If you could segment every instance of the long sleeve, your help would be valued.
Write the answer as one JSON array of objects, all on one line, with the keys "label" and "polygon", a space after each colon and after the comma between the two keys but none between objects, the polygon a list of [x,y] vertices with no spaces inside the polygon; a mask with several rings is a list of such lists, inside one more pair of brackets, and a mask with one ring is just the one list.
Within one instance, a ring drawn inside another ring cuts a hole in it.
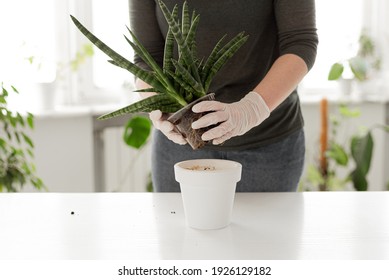
[{"label": "long sleeve", "polygon": [[[164,39],[161,33],[157,19],[156,14],[156,2],[153,0],[129,0],[129,5],[130,27],[131,29],[143,45],[150,53],[159,64],[162,64],[163,59],[164,43]],[[143,62],[139,56],[135,55],[134,58],[134,63],[144,68],[148,68],[148,66]]]},{"label": "long sleeve", "polygon": [[316,57],[318,38],[316,31],[315,16],[315,4],[314,0],[275,0],[275,14],[278,30],[280,54],[282,55],[288,53],[297,55],[303,59],[307,65],[308,69],[311,69],[314,63]]}]

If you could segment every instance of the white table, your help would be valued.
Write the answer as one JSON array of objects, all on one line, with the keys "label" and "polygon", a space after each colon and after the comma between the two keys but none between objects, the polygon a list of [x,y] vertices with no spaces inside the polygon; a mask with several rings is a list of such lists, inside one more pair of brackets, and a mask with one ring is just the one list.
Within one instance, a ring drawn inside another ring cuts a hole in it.
[{"label": "white table", "polygon": [[145,259],[149,260],[166,259],[299,259],[307,260],[314,259],[326,260],[389,259],[389,192],[338,192],[316,193],[236,193],[232,225],[220,230],[204,231],[191,229],[186,226],[180,194],[122,193],[96,193],[74,194],[42,193],[0,194],[0,259]]}]

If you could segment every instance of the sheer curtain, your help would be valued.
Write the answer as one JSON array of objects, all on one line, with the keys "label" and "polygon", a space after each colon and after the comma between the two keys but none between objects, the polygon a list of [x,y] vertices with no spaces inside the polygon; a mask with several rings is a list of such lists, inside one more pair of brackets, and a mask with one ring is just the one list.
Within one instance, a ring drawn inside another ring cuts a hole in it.
[{"label": "sheer curtain", "polygon": [[383,75],[387,78],[389,78],[389,53],[388,55],[389,49],[389,1],[385,0],[364,0],[364,14],[363,23],[369,33],[374,39],[376,43],[378,52],[382,55],[382,65]]}]

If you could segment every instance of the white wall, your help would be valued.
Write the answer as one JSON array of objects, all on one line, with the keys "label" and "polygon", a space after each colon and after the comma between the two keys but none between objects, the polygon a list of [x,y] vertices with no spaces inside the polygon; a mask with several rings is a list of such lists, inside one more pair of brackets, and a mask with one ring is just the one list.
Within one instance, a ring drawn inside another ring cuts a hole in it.
[{"label": "white wall", "polygon": [[35,130],[31,135],[35,145],[35,158],[38,174],[47,186],[49,191],[54,192],[90,192],[94,190],[93,169],[92,161],[93,157],[92,136],[93,138],[91,119],[86,115],[78,115],[66,114],[64,115],[36,117],[35,124]]}]

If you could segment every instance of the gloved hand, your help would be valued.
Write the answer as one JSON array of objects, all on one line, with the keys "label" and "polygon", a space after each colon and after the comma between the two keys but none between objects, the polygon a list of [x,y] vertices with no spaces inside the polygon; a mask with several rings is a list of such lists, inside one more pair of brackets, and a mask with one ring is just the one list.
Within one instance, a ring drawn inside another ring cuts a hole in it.
[{"label": "gloved hand", "polygon": [[156,110],[149,113],[150,120],[151,120],[155,128],[159,129],[167,138],[177,144],[183,145],[187,143],[187,142],[184,138],[180,133],[175,131],[175,127],[173,124],[166,120],[167,119],[167,115],[163,115],[161,111],[160,110]]},{"label": "gloved hand", "polygon": [[204,101],[193,106],[192,111],[197,113],[204,112],[210,112],[195,122],[192,123],[192,128],[195,129],[206,127],[220,123],[218,126],[209,130],[202,135],[202,139],[205,141],[213,140],[213,144],[218,145],[235,136],[243,135],[244,134],[254,127],[257,126],[270,116],[270,111],[260,94],[252,91],[239,101],[229,104],[216,101]]}]

